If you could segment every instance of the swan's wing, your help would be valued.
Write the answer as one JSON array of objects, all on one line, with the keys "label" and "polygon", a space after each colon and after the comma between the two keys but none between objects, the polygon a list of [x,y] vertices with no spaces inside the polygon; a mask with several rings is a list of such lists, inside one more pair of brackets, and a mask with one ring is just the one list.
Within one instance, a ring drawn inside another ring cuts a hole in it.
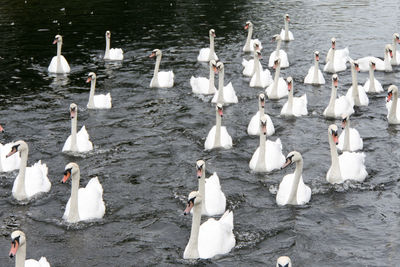
[{"label": "swan's wing", "polygon": [[123,55],[123,50],[120,48],[111,48],[110,51],[110,60],[123,60],[124,56]]},{"label": "swan's wing", "polygon": [[103,199],[103,189],[97,177],[90,180],[85,188],[80,188],[78,192],[78,206],[80,219],[83,220],[98,219],[103,217],[105,212],[105,205]]},{"label": "swan's wing", "polygon": [[69,73],[70,71],[70,67],[67,61],[64,56],[61,55],[60,58],[62,59],[60,60],[63,71],[63,73]]},{"label": "swan's wing", "polygon": [[46,164],[42,164],[40,160],[30,167],[26,168],[25,188],[27,195],[29,198],[40,192],[47,192],[51,189],[51,184],[47,176],[48,172],[48,169]]},{"label": "swan's wing", "polygon": [[62,147],[62,152],[69,151],[71,150],[71,141],[72,137],[70,134],[64,144],[63,149]]},{"label": "swan's wing", "polygon": [[208,150],[212,149],[214,146],[215,136],[216,126],[214,125],[210,130],[207,136],[205,143],[205,149]]},{"label": "swan's wing", "polygon": [[[192,76],[190,80],[190,83],[192,88],[192,92],[196,94],[210,94],[209,91],[209,79],[204,77],[194,77]],[[215,86],[211,91],[213,92],[211,93],[215,93]]]},{"label": "swan's wing", "polygon": [[[260,131],[259,129],[260,113],[258,110],[257,113],[253,116],[252,117],[247,128],[247,133],[250,135],[259,135]],[[267,125],[268,127],[268,123],[267,121]]]},{"label": "swan's wing", "polygon": [[40,267],[50,267],[50,265],[46,258],[47,257],[41,257],[39,261],[38,262]]},{"label": "swan's wing", "polygon": [[303,205],[309,202],[311,198],[311,188],[304,184],[304,182],[302,177],[301,175],[300,180],[298,185],[297,196],[297,202],[299,205]]},{"label": "swan's wing", "polygon": [[273,123],[269,115],[267,114],[265,114],[265,115],[267,119],[267,136],[270,136],[274,134],[275,132],[274,124]]},{"label": "swan's wing", "polygon": [[112,101],[110,93],[105,94],[107,95],[101,94],[95,95],[94,98],[94,104],[95,108],[100,109],[110,109],[112,106]]},{"label": "swan's wing", "polygon": [[311,66],[309,69],[307,74],[305,78],[304,79],[304,83],[307,84],[312,84],[313,80],[314,72],[314,66]]},{"label": "swan's wing", "polygon": [[261,80],[262,86],[264,88],[269,85],[272,84],[273,81],[269,70],[267,69],[266,69],[262,72],[261,73],[261,78],[260,76]]},{"label": "swan's wing", "polygon": [[84,125],[81,129],[77,134],[77,144],[79,152],[86,152],[92,150],[93,150],[93,145],[91,141],[89,139],[89,135]]},{"label": "swan's wing", "polygon": [[360,182],[364,181],[368,173],[367,172],[364,164],[365,158],[365,154],[363,153],[349,152],[344,152],[343,154],[339,156],[339,162],[340,166],[341,174],[344,180],[350,179],[353,180]]},{"label": "swan's wing", "polygon": [[206,193],[205,200],[206,210],[209,216],[220,214],[224,212],[226,207],[226,198],[224,193],[222,192],[220,184],[219,179],[216,173],[214,171],[214,174],[207,179],[205,179],[205,195]]},{"label": "swan's wing", "polygon": [[308,114],[307,105],[307,99],[306,94],[305,94],[300,97],[295,97],[293,100],[293,109],[295,116],[299,116],[306,115]]},{"label": "swan's wing", "polygon": [[[376,79],[374,79],[375,87],[375,91],[378,92],[382,92],[384,91],[382,86],[380,82]],[[365,90],[365,85],[364,88]]]},{"label": "swan's wing", "polygon": [[281,60],[281,68],[285,68],[289,67],[289,63],[287,54],[284,50],[280,49],[279,54],[279,56]]},{"label": "swan's wing", "polygon": [[277,57],[276,55],[276,51],[273,51],[270,55],[268,63],[268,67],[272,68],[274,64],[275,58]]},{"label": "swan's wing", "polygon": [[48,71],[52,73],[56,73],[57,71],[57,56],[54,56],[51,61],[48,67]]},{"label": "swan's wing", "polygon": [[278,93],[278,97],[280,98],[284,97],[288,95],[288,89],[287,84],[283,78],[281,76],[278,80],[278,87],[277,89]]},{"label": "swan's wing", "polygon": [[223,89],[224,101],[226,103],[238,103],[238,99],[236,95],[235,91],[231,82],[229,82],[226,86],[225,85]]},{"label": "swan's wing", "polygon": [[232,139],[227,130],[225,126],[221,126],[221,146],[226,149],[228,149],[232,148],[233,144],[232,143]]},{"label": "swan's wing", "polygon": [[361,150],[363,147],[363,141],[361,137],[360,136],[359,132],[354,128],[350,128],[350,148],[352,151]]},{"label": "swan's wing", "polygon": [[287,108],[288,102],[285,102],[285,103],[282,108],[280,114],[283,115],[288,115],[287,112]]},{"label": "swan's wing", "polygon": [[292,182],[293,184],[294,174],[292,173],[284,176],[280,184],[279,185],[278,191],[276,197],[276,202],[277,204],[282,206],[287,204],[289,199],[289,197],[291,190]]},{"label": "swan's wing", "polygon": [[160,87],[167,88],[173,87],[174,81],[174,73],[171,71],[160,71],[158,74],[158,79]]},{"label": "swan's wing", "polygon": [[255,170],[257,165],[259,154],[260,147],[257,147],[257,148],[253,154],[251,159],[249,163],[249,167],[251,170]]},{"label": "swan's wing", "polygon": [[209,61],[209,58],[210,48],[202,48],[199,52],[199,54],[197,58],[198,61],[207,62]]},{"label": "swan's wing", "polygon": [[281,168],[284,164],[286,160],[286,159],[282,152],[282,144],[280,139],[278,138],[275,142],[268,140],[266,142],[266,152],[265,161],[266,167],[268,172],[277,169]]}]

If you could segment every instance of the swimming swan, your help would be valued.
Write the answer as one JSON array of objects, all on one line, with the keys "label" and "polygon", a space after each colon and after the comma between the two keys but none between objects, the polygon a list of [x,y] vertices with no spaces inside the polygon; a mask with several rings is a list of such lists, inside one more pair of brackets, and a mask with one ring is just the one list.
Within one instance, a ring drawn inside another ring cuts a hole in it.
[{"label": "swimming swan", "polygon": [[162,54],[161,50],[157,49],[154,49],[151,54],[150,57],[155,57],[156,55],[156,63],[154,71],[153,77],[150,83],[150,87],[167,88],[173,87],[174,83],[174,75],[173,71],[159,71],[160,61],[161,63]]},{"label": "swimming swan", "polygon": [[276,50],[271,53],[269,59],[268,67],[272,68],[274,65],[276,58],[280,58],[281,62],[280,63],[280,67],[283,68],[289,67],[289,63],[287,54],[284,50],[280,49],[281,45],[281,39],[280,35],[275,34],[272,39],[276,41],[277,41],[277,45]]},{"label": "swimming swan", "polygon": [[394,85],[390,85],[388,89],[387,101],[386,106],[388,112],[387,116],[389,124],[400,124],[400,108],[398,100],[398,87]]},{"label": "swimming swan", "polygon": [[309,69],[304,81],[305,84],[312,84],[314,85],[325,84],[325,80],[321,71],[319,68],[319,51],[315,51],[314,54],[314,66],[311,66]]},{"label": "swimming swan", "polygon": [[289,26],[290,18],[288,14],[285,14],[284,17],[285,28],[281,30],[280,35],[281,39],[285,41],[290,41],[294,40],[294,38],[292,32],[288,30]]},{"label": "swimming swan", "polygon": [[272,121],[269,115],[264,113],[265,101],[265,95],[262,93],[260,93],[258,99],[258,110],[256,114],[252,117],[250,121],[247,129],[247,133],[250,135],[260,135],[260,128],[259,126],[261,117],[266,115],[267,123],[267,136],[271,136],[275,133],[275,129]]},{"label": "swimming swan", "polygon": [[250,39],[252,38],[253,28],[253,24],[249,21],[247,21],[245,26],[244,27],[245,30],[248,30],[248,33],[245,45],[244,44],[243,51],[246,52],[254,52],[254,43],[256,43],[257,42],[259,44],[258,47],[261,51],[262,47],[261,42],[257,39]]},{"label": "swimming swan", "polygon": [[62,54],[61,56],[62,40],[62,36],[60,35],[56,35],[53,44],[57,44],[57,55],[53,57],[50,64],[47,70],[51,73],[55,73],[59,74],[68,73],[70,72],[70,68],[68,63],[64,56]]},{"label": "swimming swan", "polygon": [[216,36],[215,31],[214,29],[210,29],[209,31],[210,47],[208,48],[202,48],[199,52],[199,56],[198,54],[197,60],[203,62],[207,62],[211,60],[213,60],[217,61],[218,59],[218,58],[214,51],[214,39]]},{"label": "swimming swan", "polygon": [[86,82],[89,83],[90,81],[91,85],[90,89],[89,100],[87,106],[88,109],[110,109],[112,106],[111,100],[112,101],[110,93],[105,94],[107,95],[101,94],[95,95],[96,80],[97,80],[96,74],[93,72],[88,73],[88,77]]},{"label": "swimming swan", "polygon": [[350,151],[350,152],[359,150],[363,149],[363,141],[358,131],[354,128],[350,128],[350,122],[349,115],[345,113],[342,117],[342,130],[344,129],[340,135],[339,138],[337,148],[342,151]]},{"label": "swimming swan", "polygon": [[206,139],[205,144],[205,149],[208,150],[221,147],[225,149],[229,149],[232,148],[232,139],[227,130],[225,126],[221,126],[221,119],[223,116],[223,108],[222,104],[218,103],[215,108],[216,112],[216,125],[213,126],[209,132]]},{"label": "swimming swan", "polygon": [[268,86],[265,91],[269,99],[279,99],[284,97],[288,95],[288,90],[287,85],[285,81],[282,77],[279,77],[280,73],[280,60],[281,59],[277,58],[274,63],[275,74],[273,83]]},{"label": "swimming swan", "polygon": [[110,31],[106,31],[105,35],[106,41],[106,45],[105,54],[103,59],[108,60],[123,60],[124,56],[123,55],[123,50],[120,48],[114,48],[110,49],[110,43],[111,33]]},{"label": "swimming swan", "polygon": [[375,78],[374,73],[375,68],[376,70],[376,65],[373,59],[369,63],[369,77],[366,81],[363,87],[366,92],[369,93],[379,93],[384,91],[382,86],[380,82]]},{"label": "swimming swan", "polygon": [[[357,77],[357,73],[359,70],[359,65],[357,61],[350,61],[351,66],[352,80],[352,85],[348,90],[346,94],[347,97],[351,97],[354,102],[355,107],[356,106],[368,106],[369,102],[368,96],[367,95],[362,85],[358,85]],[[353,89],[356,88],[355,90]]]},{"label": "swimming swan", "polygon": [[209,79],[208,79],[204,77],[197,77],[191,76],[190,83],[190,84],[192,88],[192,92],[196,94],[202,94],[206,95],[211,94],[215,94],[216,90],[214,82],[214,68],[216,68],[216,64],[215,60],[210,60],[209,65]]},{"label": "swimming swan", "polygon": [[219,61],[214,69],[218,74],[219,76],[218,89],[215,93],[211,101],[213,103],[219,103],[223,105],[227,104],[238,103],[238,99],[236,95],[235,91],[231,82],[230,81],[228,85],[224,86],[224,65],[220,60],[220,63]]},{"label": "swimming swan", "polygon": [[289,93],[288,98],[288,100],[284,105],[281,110],[281,115],[286,116],[294,116],[298,117],[301,116],[306,115],[308,114],[307,105],[307,98],[306,94],[304,94],[300,97],[294,97],[293,94],[294,89],[293,88],[293,81],[292,77],[288,77],[287,80],[287,85]]},{"label": "swimming swan", "polygon": [[354,113],[354,108],[353,110],[354,102],[351,96],[347,97],[348,96],[341,96],[337,98],[336,99],[337,94],[338,82],[338,75],[333,73],[332,78],[332,85],[330,101],[326,109],[324,110],[323,115],[328,118],[339,118],[344,114],[348,114],[350,115]]}]

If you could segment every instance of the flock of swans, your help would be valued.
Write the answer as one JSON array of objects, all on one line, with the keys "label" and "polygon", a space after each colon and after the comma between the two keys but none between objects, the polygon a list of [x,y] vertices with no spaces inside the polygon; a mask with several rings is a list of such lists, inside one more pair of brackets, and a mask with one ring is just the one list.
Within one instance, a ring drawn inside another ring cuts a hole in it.
[{"label": "flock of swans", "polygon": [[[275,70],[273,78],[269,69],[264,69],[260,61],[262,50],[261,40],[251,38],[255,27],[249,20],[243,28],[249,32],[242,51],[252,54],[252,59],[242,61],[243,75],[250,78],[249,86],[260,88],[266,91],[258,95],[257,111],[248,124],[247,134],[259,136],[259,145],[249,162],[249,168],[255,172],[269,172],[281,169],[295,163],[295,171],[283,177],[276,195],[276,205],[304,205],[311,200],[311,188],[304,183],[302,175],[303,165],[303,158],[300,152],[293,151],[284,156],[282,141],[278,138],[274,141],[266,139],[275,133],[273,121],[265,111],[266,99],[274,100],[289,97],[280,112],[281,116],[307,116],[307,96],[294,97],[294,81],[291,76],[284,79],[280,75],[280,69],[290,67],[287,53],[281,49],[281,42],[294,40],[293,34],[289,30],[289,15],[285,13],[284,20],[285,26],[279,34],[274,35],[272,39],[277,42],[277,47],[270,55],[267,66]],[[384,51],[384,60],[370,56],[356,60],[350,59],[348,48],[336,49],[336,38],[331,38],[331,47],[328,52],[323,70],[328,73],[332,73],[330,102],[322,114],[327,118],[342,119],[342,132],[339,136],[337,125],[333,124],[328,127],[328,139],[331,155],[331,165],[325,176],[330,184],[342,183],[346,180],[364,181],[368,174],[364,164],[365,154],[359,151],[363,149],[363,141],[356,129],[350,127],[350,116],[355,112],[354,107],[369,105],[368,94],[374,94],[383,92],[382,84],[374,77],[374,71],[392,71],[392,65],[400,65],[400,56],[396,50],[396,46],[400,41],[398,33],[393,35],[393,44],[386,45]],[[233,212],[226,209],[226,200],[217,173],[206,179],[206,162],[199,159],[196,163],[196,174],[198,181],[198,191],[194,191],[189,194],[184,215],[192,214],[192,226],[189,240],[183,254],[183,259],[211,258],[217,255],[229,253],[235,245],[236,241],[233,232]],[[197,60],[208,63],[209,77],[190,77],[190,85],[194,94],[213,95],[211,102],[215,104],[216,121],[208,133],[204,145],[205,150],[233,148],[232,139],[222,122],[224,106],[239,103],[232,83],[224,84],[224,63],[219,61],[214,46],[215,30],[211,29],[209,33],[210,46],[200,50]],[[26,203],[33,198],[50,191],[51,184],[47,176],[47,165],[39,161],[27,168],[28,144],[22,140],[2,145],[0,157],[0,169],[4,172],[20,169],[12,190],[12,196],[18,201]],[[63,219],[69,223],[103,218],[105,212],[105,205],[103,199],[103,189],[97,177],[91,179],[84,188],[79,188],[80,169],[77,163],[71,162],[66,164],[62,181],[65,184],[71,177],[71,196],[66,205]],[[71,134],[66,140],[61,151],[69,153],[84,153],[94,149],[84,124],[77,132],[78,105],[71,103],[69,108],[71,123]],[[26,235],[20,231],[14,231],[11,235],[12,243],[10,257],[16,256],[16,266],[51,266],[43,256],[39,261],[26,260]],[[169,88],[174,86],[174,71],[159,71],[163,51],[156,49],[149,55],[156,58],[154,73],[149,87]],[[110,109],[112,105],[111,94],[95,95],[96,81],[96,73],[90,72],[87,79],[90,87],[87,109]],[[61,35],[56,35],[54,41],[57,46],[57,55],[53,57],[48,68],[49,73],[64,74],[70,72],[69,64],[61,52],[63,39]],[[400,107],[398,108],[398,89],[394,84],[388,87],[387,102],[389,124],[400,124]],[[304,84],[321,85],[325,84],[325,79],[319,67],[320,53],[315,50],[313,63],[304,79]],[[351,66],[352,85],[344,96],[337,97],[339,77],[336,73],[347,70],[347,62]],[[104,60],[123,60],[123,49],[110,48],[111,33],[107,30]],[[291,259],[283,255],[277,259],[276,267],[292,267]],[[369,77],[363,86],[358,84],[357,71],[369,71]],[[219,219],[210,218],[201,224],[201,216],[214,216],[223,214]],[[215,75],[218,75],[218,88],[215,87]],[[338,149],[343,152],[339,156]]]}]

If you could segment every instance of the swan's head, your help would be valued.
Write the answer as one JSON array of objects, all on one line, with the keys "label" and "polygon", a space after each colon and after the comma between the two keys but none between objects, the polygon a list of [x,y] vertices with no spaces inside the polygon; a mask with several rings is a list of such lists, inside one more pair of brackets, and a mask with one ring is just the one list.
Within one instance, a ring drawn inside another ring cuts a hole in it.
[{"label": "swan's head", "polygon": [[319,61],[319,51],[315,51],[314,54],[316,62],[317,61]]},{"label": "swan's head", "polygon": [[274,36],[273,34],[272,41],[276,41],[281,40],[281,38],[279,34],[275,34]]},{"label": "swan's head", "polygon": [[219,72],[220,72],[224,69],[224,65],[223,62],[219,61],[216,65],[216,67],[218,71]]},{"label": "swan's head", "polygon": [[25,245],[26,239],[26,238],[25,234],[21,231],[17,230],[18,231],[13,231],[11,235],[11,247],[9,255],[10,259],[11,258],[15,257],[19,247]]},{"label": "swan's head", "polygon": [[247,28],[252,28],[253,24],[249,21],[247,21],[244,27],[245,30],[249,29]]},{"label": "swan's head", "polygon": [[196,162],[197,178],[199,178],[200,179],[204,173],[205,166],[205,162],[203,160],[199,160]]},{"label": "swan's head", "polygon": [[287,155],[285,164],[280,168],[282,169],[288,166],[292,163],[294,162],[301,161],[302,159],[302,157],[300,153],[296,151],[293,151],[291,152]]},{"label": "swan's head", "polygon": [[264,135],[268,134],[267,133],[267,117],[264,115],[263,114],[260,118],[260,123],[261,131],[263,134]]},{"label": "swan's head", "polygon": [[349,115],[347,113],[343,113],[345,114],[342,114],[342,121],[341,126],[343,130],[345,128],[347,123],[349,119]]},{"label": "swan's head", "polygon": [[282,256],[278,258],[277,261],[276,267],[292,267],[291,259],[289,257],[285,256]]},{"label": "swan's head", "polygon": [[261,51],[259,50],[254,50],[257,52],[255,52],[257,57],[259,58],[257,59],[262,59]]},{"label": "swan's head", "polygon": [[70,106],[69,110],[70,112],[70,118],[72,119],[76,118],[78,109],[76,104],[75,103],[71,103]]},{"label": "swan's head", "polygon": [[53,43],[53,44],[62,43],[62,36],[60,35],[56,35],[54,40]]},{"label": "swan's head", "polygon": [[376,70],[376,64],[374,60],[370,60],[369,65],[371,69],[372,67],[372,70]]},{"label": "swan's head", "polygon": [[400,43],[400,37],[399,33],[394,33],[393,36],[393,40],[394,38],[395,42]]},{"label": "swan's head", "polygon": [[332,76],[332,80],[333,86],[337,88],[338,86],[338,75],[337,74],[333,74]]},{"label": "swan's head", "polygon": [[90,72],[88,75],[87,81],[86,82],[88,83],[92,81],[93,79],[95,82],[96,78],[96,74],[94,72]]},{"label": "swan's head", "polygon": [[9,157],[17,152],[19,152],[24,151],[28,149],[28,146],[26,142],[22,140],[21,140],[14,142],[12,146],[11,151],[5,156],[8,157]]},{"label": "swan's head", "polygon": [[218,116],[223,117],[223,105],[220,103],[219,102],[216,106],[216,112],[220,115]]},{"label": "swan's head", "polygon": [[328,131],[329,135],[332,139],[335,144],[337,145],[338,143],[338,129],[337,125],[333,124],[329,126]]},{"label": "swan's head", "polygon": [[262,108],[264,108],[265,104],[265,94],[264,93],[260,93],[259,96],[259,101]]},{"label": "swan's head", "polygon": [[65,167],[65,170],[63,174],[63,178],[61,182],[64,183],[66,183],[69,178],[72,177],[73,180],[74,178],[76,173],[79,172],[79,167],[77,163],[71,162],[72,163],[68,163]]},{"label": "swan's head", "polygon": [[285,80],[287,80],[288,90],[289,91],[293,90],[292,89],[293,84],[293,80],[291,76],[290,76]]},{"label": "swan's head", "polygon": [[356,60],[351,63],[353,64],[356,71],[359,72],[360,72],[359,62]]},{"label": "swan's head", "polygon": [[285,14],[284,16],[285,20],[289,22],[290,20],[289,14]]},{"label": "swan's head", "polygon": [[111,32],[110,31],[106,31],[105,35],[107,39],[110,39],[111,37]]},{"label": "swan's head", "polygon": [[279,68],[277,67],[279,66],[281,61],[280,58],[276,58],[274,62],[273,69]]},{"label": "swan's head", "polygon": [[261,49],[261,45],[260,41],[256,40],[253,42],[253,47],[255,51],[260,51]]},{"label": "swan's head", "polygon": [[212,67],[212,68],[214,72],[214,73],[218,73],[217,67],[217,63],[213,58],[211,61],[210,59],[209,65],[210,63],[210,67]]},{"label": "swan's head", "polygon": [[336,41],[336,39],[335,38],[331,38],[331,41],[332,49],[335,49]]},{"label": "swan's head", "polygon": [[215,30],[214,29],[210,29],[209,31],[209,35],[210,37],[214,37],[215,38],[216,37]]},{"label": "swan's head", "polygon": [[161,50],[157,49],[154,49],[149,57],[151,58],[152,57],[157,57],[162,55],[162,54]]},{"label": "swan's head", "polygon": [[392,46],[391,44],[387,44],[385,47],[385,53],[389,53],[390,57],[393,58],[393,51]]},{"label": "swan's head", "polygon": [[395,94],[397,95],[398,91],[398,87],[394,85],[390,85],[392,86],[389,86],[388,90],[387,101],[388,102],[390,101],[394,93]]},{"label": "swan's head", "polygon": [[184,211],[184,215],[188,215],[189,214],[191,209],[196,205],[200,204],[202,199],[200,193],[198,191],[194,191],[190,193],[188,197],[187,206],[185,210]]}]

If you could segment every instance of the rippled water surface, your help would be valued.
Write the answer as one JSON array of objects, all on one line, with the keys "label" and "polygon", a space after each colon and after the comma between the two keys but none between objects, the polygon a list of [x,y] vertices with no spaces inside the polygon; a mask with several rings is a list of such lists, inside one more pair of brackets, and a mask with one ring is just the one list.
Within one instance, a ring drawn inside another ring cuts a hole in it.
[{"label": "rippled water surface", "polygon": [[[399,168],[399,126],[389,126],[386,119],[385,93],[370,96],[370,106],[358,108],[352,118],[352,126],[358,129],[364,140],[368,176],[364,183],[327,184],[325,177],[331,162],[326,128],[334,121],[326,121],[322,115],[330,96],[330,75],[324,74],[328,85],[316,87],[301,84],[313,60],[313,51],[320,50],[323,60],[330,45],[330,37],[336,37],[338,49],[348,45],[352,59],[370,55],[382,57],[385,44],[392,42],[392,33],[399,31],[399,2],[395,0],[385,1],[294,1],[64,1],[28,1],[3,1],[0,7],[0,117],[6,132],[1,136],[2,144],[23,138],[29,145],[29,165],[40,159],[47,164],[52,187],[50,192],[26,205],[18,205],[11,196],[12,183],[18,172],[2,173],[0,180],[0,266],[13,266],[15,261],[8,259],[10,233],[17,228],[25,231],[28,239],[27,257],[36,259],[45,255],[52,266],[128,266],[201,264],[219,266],[274,266],[278,255],[289,255],[296,266],[397,266],[400,259]],[[289,120],[278,115],[286,99],[267,101],[267,110],[275,124],[276,132],[270,139],[282,139],[284,155],[293,150],[301,151],[304,159],[303,179],[312,189],[312,200],[303,207],[278,207],[275,202],[277,186],[284,175],[293,171],[294,167],[268,174],[254,174],[249,170],[248,163],[259,142],[257,137],[249,137],[246,132],[248,122],[257,109],[257,95],[261,90],[249,87],[249,79],[242,75],[243,47],[247,32],[242,28],[248,19],[254,23],[254,34],[263,44],[263,66],[276,45],[269,40],[283,27],[283,13],[291,14],[291,28],[296,40],[282,45],[289,55],[290,67],[281,71],[283,77],[293,76],[296,95],[307,93],[309,116]],[[182,215],[188,193],[196,188],[195,163],[198,158],[206,159],[208,174],[217,171],[227,198],[227,207],[233,210],[236,246],[229,254],[206,260],[192,262],[183,260],[182,255],[190,234],[191,218]],[[205,137],[215,121],[214,107],[209,102],[210,98],[193,95],[189,83],[191,75],[208,76],[208,65],[196,61],[199,49],[208,46],[208,31],[211,27],[216,30],[215,50],[225,65],[225,82],[232,81],[240,102],[225,108],[223,122],[233,139],[233,149],[204,151]],[[103,186],[107,212],[103,220],[69,226],[61,220],[70,192],[70,185],[60,184],[65,164],[76,161],[81,167],[81,186],[85,186],[91,177],[98,176]],[[82,157],[61,153],[62,146],[71,131],[68,108],[72,101],[79,106],[78,128],[85,124],[96,148]],[[163,50],[161,70],[173,69],[175,76],[175,86],[169,89],[149,88],[155,62],[147,56],[155,47]],[[112,110],[87,110],[89,87],[84,81],[90,71],[97,72],[97,93],[111,92],[113,103]],[[68,76],[49,76],[47,66],[57,50],[51,43],[57,33],[64,37],[63,53],[72,67]],[[106,30],[112,31],[112,46],[123,48],[126,59],[121,63],[104,63],[102,57],[105,45],[104,34]],[[375,73],[385,88],[399,81],[399,67],[391,73]],[[340,74],[339,93],[343,95],[351,83],[350,69]],[[359,83],[363,84],[369,74],[359,73]]]}]

